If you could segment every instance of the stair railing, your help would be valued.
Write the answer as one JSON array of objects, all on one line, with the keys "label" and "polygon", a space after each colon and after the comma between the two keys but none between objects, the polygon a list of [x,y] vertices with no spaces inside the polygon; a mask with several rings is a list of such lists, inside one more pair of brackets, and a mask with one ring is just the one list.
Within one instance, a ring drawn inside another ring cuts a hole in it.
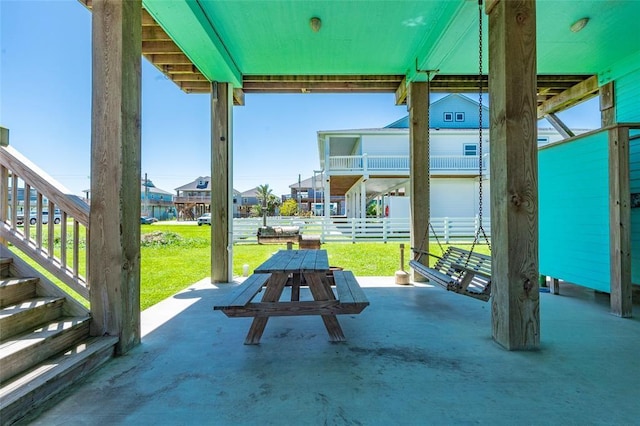
[{"label": "stair railing", "polygon": [[87,247],[89,228],[89,205],[79,197],[74,195],[5,142],[0,145],[0,243],[10,243],[85,299],[89,300],[89,282],[87,278],[88,249],[81,250],[81,246]]}]

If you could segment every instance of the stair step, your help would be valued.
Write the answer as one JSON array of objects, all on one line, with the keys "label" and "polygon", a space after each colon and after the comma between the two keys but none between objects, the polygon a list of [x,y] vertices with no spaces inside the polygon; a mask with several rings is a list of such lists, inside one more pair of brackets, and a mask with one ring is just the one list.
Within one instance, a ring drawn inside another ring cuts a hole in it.
[{"label": "stair step", "polygon": [[0,279],[0,307],[4,307],[15,304],[23,300],[36,297],[36,284],[39,280],[36,278],[17,278],[5,277]]},{"label": "stair step", "polygon": [[12,264],[13,260],[12,258],[6,258],[2,257],[1,259],[0,257],[0,277],[6,277],[10,276],[10,265]]},{"label": "stair step", "polygon": [[31,411],[37,406],[56,395],[61,391],[93,371],[113,356],[114,346],[118,341],[117,337],[93,337],[86,340],[82,343],[74,346],[63,354],[46,361],[38,366],[2,385],[0,389],[0,416],[3,424],[10,424]]},{"label": "stair step", "polygon": [[76,343],[85,339],[89,336],[89,325],[90,317],[70,317],[49,323],[33,331],[16,336],[0,344],[0,361],[3,367],[0,371],[0,383],[32,367],[38,363],[62,351]]},{"label": "stair step", "polygon": [[27,300],[17,304],[0,309],[0,341],[3,341],[11,337],[35,328],[40,325],[61,317],[62,315],[62,307],[65,299],[60,297],[40,297]]}]

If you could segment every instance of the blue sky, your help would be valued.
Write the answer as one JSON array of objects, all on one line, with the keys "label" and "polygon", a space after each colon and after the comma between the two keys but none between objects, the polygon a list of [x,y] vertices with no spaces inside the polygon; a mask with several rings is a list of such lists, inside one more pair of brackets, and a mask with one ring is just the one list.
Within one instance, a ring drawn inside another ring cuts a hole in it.
[{"label": "blue sky", "polygon": [[[91,13],[76,0],[33,1],[29,0],[0,0],[0,125],[10,129],[10,144],[76,195],[89,188],[91,116]],[[233,108],[234,189],[243,191],[267,182],[278,195],[290,192],[287,186],[296,182],[300,173],[303,179],[313,176],[313,169],[319,169],[316,134],[317,130],[329,130],[382,127],[406,115],[406,106],[395,106],[393,94],[343,95],[289,94],[285,95],[246,95],[246,106]],[[210,174],[210,95],[186,95],[143,58],[142,65],[142,170],[157,187],[170,191],[198,177]],[[593,128],[599,125],[598,103],[596,99],[559,115],[571,128]]]}]

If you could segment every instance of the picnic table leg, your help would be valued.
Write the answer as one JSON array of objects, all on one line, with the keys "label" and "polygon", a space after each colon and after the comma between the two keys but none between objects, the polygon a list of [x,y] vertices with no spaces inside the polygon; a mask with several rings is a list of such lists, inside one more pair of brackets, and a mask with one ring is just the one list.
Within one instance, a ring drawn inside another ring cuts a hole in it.
[{"label": "picnic table leg", "polygon": [[[304,273],[305,279],[313,296],[314,300],[319,301],[336,300],[336,298],[326,279],[326,274],[320,273]],[[321,315],[331,341],[334,342],[341,342],[346,341],[343,331],[335,315]]]},{"label": "picnic table leg", "polygon": [[293,273],[292,279],[291,292],[291,301],[299,301],[300,288],[301,282],[301,274],[299,273]]},{"label": "picnic table leg", "polygon": [[[273,273],[267,284],[262,298],[262,302],[277,302],[280,298],[289,275],[285,273]],[[253,321],[244,343],[245,345],[254,344],[258,344],[263,333],[269,318],[267,317],[255,317]]]}]

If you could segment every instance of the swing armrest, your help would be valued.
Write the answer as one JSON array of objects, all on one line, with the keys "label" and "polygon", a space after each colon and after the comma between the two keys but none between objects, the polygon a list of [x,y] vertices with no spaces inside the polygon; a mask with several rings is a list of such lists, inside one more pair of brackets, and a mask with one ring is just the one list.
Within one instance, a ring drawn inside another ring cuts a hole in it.
[{"label": "swing armrest", "polygon": [[412,247],[411,250],[415,253],[420,255],[416,257],[419,258],[425,254],[429,256],[433,257],[437,259],[442,259],[442,257],[434,254],[428,251],[417,248]]}]

